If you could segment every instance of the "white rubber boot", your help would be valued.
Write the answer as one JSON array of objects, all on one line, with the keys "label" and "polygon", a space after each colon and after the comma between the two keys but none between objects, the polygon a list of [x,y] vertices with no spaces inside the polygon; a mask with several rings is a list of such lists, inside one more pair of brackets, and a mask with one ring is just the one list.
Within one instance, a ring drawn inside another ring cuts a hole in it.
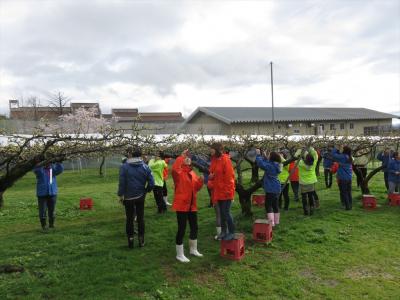
[{"label": "white rubber boot", "polygon": [[275,226],[274,215],[274,213],[267,213],[267,218],[270,223],[273,227]]},{"label": "white rubber boot", "polygon": [[167,206],[171,206],[172,204],[168,202],[168,196],[163,196],[163,199],[165,203]]},{"label": "white rubber boot", "polygon": [[183,244],[181,245],[176,245],[176,253],[177,251],[176,259],[181,262],[186,263],[191,261],[184,255],[184,251]]},{"label": "white rubber boot", "polygon": [[221,234],[221,227],[216,227],[216,229],[217,235],[213,238],[216,240],[218,240]]},{"label": "white rubber boot", "polygon": [[190,253],[192,255],[199,257],[203,257],[203,255],[202,254],[198,252],[197,247],[197,240],[193,240],[189,239]]}]

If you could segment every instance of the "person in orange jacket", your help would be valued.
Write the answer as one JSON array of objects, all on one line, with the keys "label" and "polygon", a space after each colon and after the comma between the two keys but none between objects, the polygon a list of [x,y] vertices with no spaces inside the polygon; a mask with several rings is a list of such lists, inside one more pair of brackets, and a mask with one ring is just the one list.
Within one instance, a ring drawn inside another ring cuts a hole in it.
[{"label": "person in orange jacket", "polygon": [[221,221],[221,233],[217,239],[230,240],[234,239],[235,227],[233,218],[230,212],[231,204],[234,198],[235,188],[235,179],[234,170],[229,155],[223,152],[223,145],[220,143],[215,143],[210,146],[211,162],[209,170],[209,177],[208,186],[212,192],[212,201],[219,206]]},{"label": "person in orange jacket", "polygon": [[299,171],[295,161],[294,161],[290,163],[289,168],[289,178],[291,186],[294,196],[294,201],[298,202],[299,200]]},{"label": "person in orange jacket", "polygon": [[190,260],[184,255],[183,240],[185,233],[187,221],[189,222],[190,230],[190,237],[189,242],[190,250],[190,254],[199,257],[203,256],[197,249],[197,235],[198,231],[197,216],[197,202],[196,195],[203,185],[203,176],[198,177],[192,169],[190,156],[188,158],[188,150],[186,150],[177,158],[172,167],[172,175],[175,187],[174,199],[173,201],[172,208],[176,213],[177,217],[178,229],[176,236],[176,253],[177,251],[176,259],[181,262],[189,262]]}]

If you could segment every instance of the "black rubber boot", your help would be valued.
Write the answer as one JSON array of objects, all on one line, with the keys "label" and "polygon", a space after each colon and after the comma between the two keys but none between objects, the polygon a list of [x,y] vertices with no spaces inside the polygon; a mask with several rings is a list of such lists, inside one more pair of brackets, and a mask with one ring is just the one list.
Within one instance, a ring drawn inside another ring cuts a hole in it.
[{"label": "black rubber boot", "polygon": [[46,219],[40,219],[41,226],[43,231],[46,231],[47,229],[46,223]]},{"label": "black rubber boot", "polygon": [[133,247],[134,249],[134,240],[133,236],[131,237],[128,236],[128,248],[132,249]]},{"label": "black rubber boot", "polygon": [[304,197],[302,197],[302,202],[304,213],[304,215],[308,215],[309,214],[307,202],[307,199],[304,199]]},{"label": "black rubber boot", "polygon": [[53,218],[49,218],[49,228],[54,228],[54,223],[55,219]]},{"label": "black rubber boot", "polygon": [[139,246],[140,247],[144,247],[145,243],[143,234],[142,236],[138,236]]}]

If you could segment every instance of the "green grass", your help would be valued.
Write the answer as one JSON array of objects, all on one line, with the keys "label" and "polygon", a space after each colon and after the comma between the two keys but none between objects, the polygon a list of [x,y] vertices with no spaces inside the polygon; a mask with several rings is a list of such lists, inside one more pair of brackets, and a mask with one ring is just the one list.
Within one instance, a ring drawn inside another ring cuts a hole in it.
[{"label": "green grass", "polygon": [[[208,199],[205,188],[199,194],[199,250],[204,254],[204,258],[193,258],[188,265],[175,261],[175,248],[176,218],[173,211],[161,216],[157,215],[153,197],[149,194],[146,200],[145,218],[146,222],[146,247],[129,250],[126,245],[124,226],[125,217],[123,207],[116,201],[117,170],[108,170],[107,178],[99,178],[94,170],[86,170],[81,173],[66,172],[59,177],[56,229],[48,234],[41,233],[37,215],[37,204],[35,196],[35,180],[33,174],[27,175],[5,194],[6,207],[0,213],[0,265],[7,264],[22,265],[25,269],[24,273],[0,274],[0,299],[181,299],[363,299],[400,299],[400,207],[390,207],[386,205],[382,177],[382,173],[375,176],[371,185],[380,205],[376,211],[364,211],[359,204],[360,191],[354,190],[354,208],[351,212],[340,209],[337,186],[328,191],[322,187],[322,176],[318,188],[322,207],[311,217],[304,217],[299,204],[291,202],[290,212],[282,212],[281,224],[274,232],[273,242],[268,245],[253,243],[251,238],[252,220],[240,217],[240,207],[237,200],[232,207],[237,230],[246,233],[246,256],[239,263],[219,257],[219,243],[213,240],[215,230],[213,209],[207,208]],[[95,207],[93,211],[79,211],[79,199],[87,195],[94,199]],[[254,218],[264,217],[264,209],[254,207]],[[188,229],[185,244],[187,252]]]}]

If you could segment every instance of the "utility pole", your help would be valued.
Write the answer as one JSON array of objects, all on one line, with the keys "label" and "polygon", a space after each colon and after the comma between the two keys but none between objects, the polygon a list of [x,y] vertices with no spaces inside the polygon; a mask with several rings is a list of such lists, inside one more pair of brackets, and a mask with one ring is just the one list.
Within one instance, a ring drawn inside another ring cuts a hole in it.
[{"label": "utility pole", "polygon": [[273,63],[271,62],[270,61],[271,78],[271,87],[272,105],[272,125],[273,139],[275,139],[275,124],[274,107],[274,101],[273,84]]}]

